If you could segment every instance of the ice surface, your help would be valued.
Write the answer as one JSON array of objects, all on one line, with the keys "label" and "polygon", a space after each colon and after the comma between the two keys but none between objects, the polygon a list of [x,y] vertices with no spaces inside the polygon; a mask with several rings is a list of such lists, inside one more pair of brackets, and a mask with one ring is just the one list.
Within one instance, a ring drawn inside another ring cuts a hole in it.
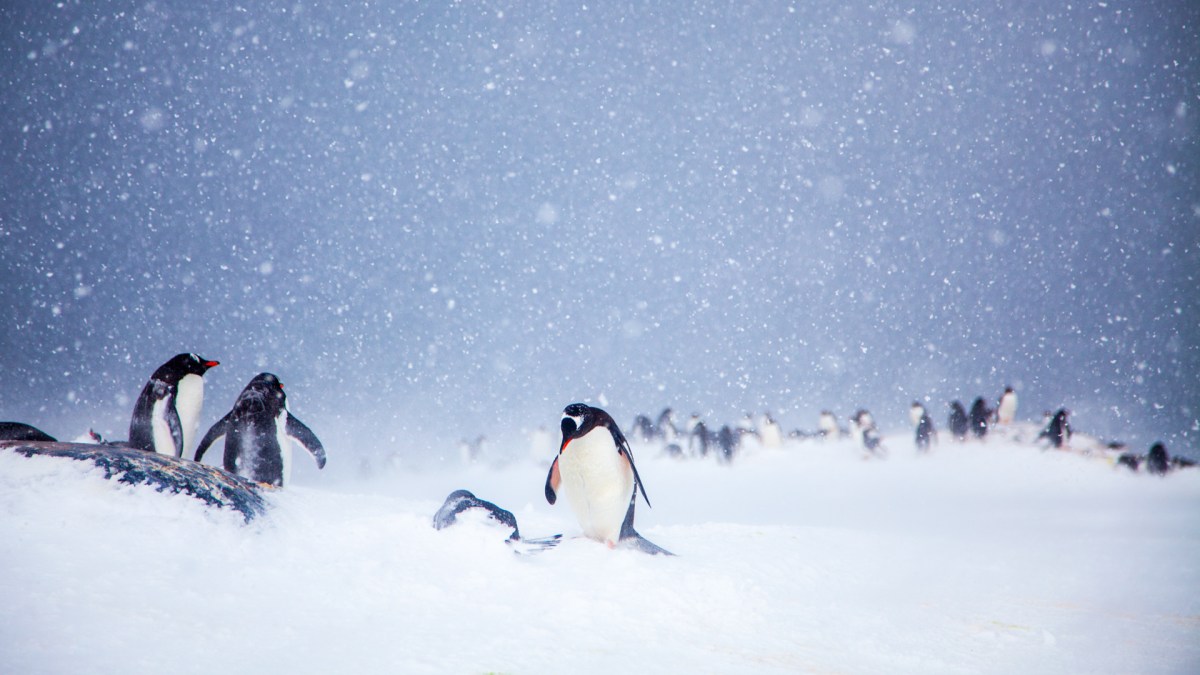
[{"label": "ice surface", "polygon": [[[850,441],[797,443],[748,453],[727,466],[712,461],[667,459],[651,444],[634,448],[655,508],[638,510],[638,529],[679,556],[668,558],[615,550],[579,537],[568,508],[547,506],[541,494],[545,464],[525,460],[499,467],[479,464],[384,472],[371,479],[310,480],[270,495],[269,514],[246,526],[237,513],[207,509],[196,500],[106,481],[83,463],[0,453],[0,625],[4,625],[0,671],[18,673],[105,672],[638,672],[1195,673],[1200,656],[1200,471],[1178,472],[1161,479],[1114,469],[1108,459],[1038,449],[997,438],[962,445],[944,442],[920,458],[907,437],[888,436],[889,459],[865,461]],[[567,535],[560,547],[531,556],[515,555],[493,529],[467,525],[435,531],[429,521],[447,493],[463,486],[514,512],[526,536]]]}]

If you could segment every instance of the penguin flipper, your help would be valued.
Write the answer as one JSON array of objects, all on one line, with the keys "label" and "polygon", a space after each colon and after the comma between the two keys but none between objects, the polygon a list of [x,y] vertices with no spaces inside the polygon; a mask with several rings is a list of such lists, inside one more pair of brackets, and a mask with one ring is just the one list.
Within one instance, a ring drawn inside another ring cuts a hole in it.
[{"label": "penguin flipper", "polygon": [[633,459],[631,448],[627,440],[621,432],[616,427],[610,427],[613,438],[618,450],[619,454],[623,455],[628,462],[633,474],[636,486],[635,494],[640,491],[648,507],[652,508]]},{"label": "penguin flipper", "polygon": [[322,444],[312,431],[288,411],[286,421],[286,434],[304,447],[316,460],[318,467],[323,469],[326,463],[326,455]]},{"label": "penguin flipper", "polygon": [[229,412],[209,429],[198,446],[194,455],[194,461],[200,462],[207,449],[214,443],[226,434],[230,421],[232,411]]},{"label": "penguin flipper", "polygon": [[548,474],[545,486],[545,495],[548,503],[552,505],[556,503],[558,490],[561,482],[561,477],[558,464],[557,456],[553,461]]},{"label": "penguin flipper", "polygon": [[172,404],[166,411],[166,421],[168,425],[172,439],[174,448],[173,455],[178,458],[182,457],[184,449],[183,444],[183,433],[182,424],[178,412]]}]

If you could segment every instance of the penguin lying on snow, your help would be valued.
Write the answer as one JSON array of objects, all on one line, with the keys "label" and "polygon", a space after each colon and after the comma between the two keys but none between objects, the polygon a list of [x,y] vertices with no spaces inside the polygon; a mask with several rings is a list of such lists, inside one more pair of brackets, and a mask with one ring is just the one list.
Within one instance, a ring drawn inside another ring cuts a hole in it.
[{"label": "penguin lying on snow", "polygon": [[272,373],[261,373],[250,381],[235,401],[233,409],[209,429],[195,453],[195,461],[199,462],[210,445],[226,436],[223,463],[225,470],[258,482],[279,486],[290,480],[293,441],[299,444],[313,455],[319,468],[323,468],[326,462],[325,451],[320,441],[310,429],[288,411],[282,383]]},{"label": "penguin lying on snow", "polygon": [[489,522],[507,529],[512,528],[506,541],[519,553],[540,551],[558,545],[561,535],[538,539],[522,539],[515,516],[510,512],[492,503],[478,498],[468,490],[456,490],[450,494],[433,518],[434,529],[441,530],[456,524],[460,515],[466,512],[482,515]]},{"label": "penguin lying on snow", "polygon": [[130,424],[128,443],[131,447],[182,458],[196,437],[203,401],[204,375],[208,369],[220,364],[216,361],[204,359],[194,354],[178,354],[155,370],[137,399]]},{"label": "penguin lying on snow", "polygon": [[653,554],[674,555],[650,542],[635,531],[633,525],[636,498],[639,490],[649,507],[649,502],[634,464],[629,444],[611,416],[603,410],[579,402],[565,407],[561,420],[562,441],[558,455],[552,463],[545,485],[545,497],[550,504],[555,505],[560,489],[564,490],[586,537],[603,542],[611,548],[620,545]]},{"label": "penguin lying on snow", "polygon": [[55,438],[30,425],[17,422],[0,422],[0,440],[23,441],[56,442]]}]

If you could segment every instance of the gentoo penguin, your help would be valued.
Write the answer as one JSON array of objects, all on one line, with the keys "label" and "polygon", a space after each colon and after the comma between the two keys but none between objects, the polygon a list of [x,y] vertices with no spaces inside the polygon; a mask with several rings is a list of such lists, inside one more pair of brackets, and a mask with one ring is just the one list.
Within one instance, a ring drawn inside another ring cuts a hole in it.
[{"label": "gentoo penguin", "polygon": [[782,446],[783,438],[782,428],[773,418],[769,411],[763,414],[758,427],[757,434],[764,448],[778,448]]},{"label": "gentoo penguin", "polygon": [[1052,447],[1056,448],[1060,448],[1068,444],[1071,433],[1070,427],[1068,421],[1068,411],[1065,409],[1060,409],[1053,416],[1051,420],[1038,436],[1038,440],[1043,439],[1047,439]]},{"label": "gentoo penguin", "polygon": [[646,443],[651,441],[655,435],[654,425],[647,415],[642,414],[638,414],[633,422],[631,438],[635,441],[641,443]]},{"label": "gentoo penguin", "polygon": [[1163,443],[1157,442],[1151,446],[1145,460],[1145,468],[1147,472],[1156,475],[1165,475],[1171,470],[1171,466],[1168,454]]},{"label": "gentoo penguin", "polygon": [[670,443],[675,442],[678,435],[678,431],[674,423],[673,411],[670,407],[666,407],[660,414],[655,425],[655,432],[658,437],[666,443]]},{"label": "gentoo penguin", "polygon": [[915,438],[916,448],[921,452],[925,452],[929,450],[932,442],[936,436],[936,433],[932,419],[928,414],[924,406],[915,400],[910,408],[910,415],[916,427]]},{"label": "gentoo penguin", "polygon": [[561,534],[543,539],[522,539],[515,516],[511,512],[485,500],[480,499],[468,490],[456,490],[449,495],[433,518],[433,527],[439,531],[455,524],[464,513],[471,517],[481,517],[486,523],[496,525],[507,531],[511,530],[506,541],[511,545],[522,544],[517,550],[523,552],[549,548],[558,544]]},{"label": "gentoo penguin", "polygon": [[129,429],[129,445],[136,448],[182,458],[195,440],[203,401],[204,375],[208,369],[220,364],[216,361],[204,359],[194,354],[178,354],[158,368],[144,387],[135,405]]},{"label": "gentoo penguin", "polygon": [[818,425],[818,433],[824,440],[833,440],[838,438],[841,434],[836,417],[831,411],[824,410],[820,413]]},{"label": "gentoo penguin", "polygon": [[650,506],[635,466],[629,444],[611,416],[603,410],[581,403],[574,403],[565,407],[560,423],[562,438],[558,456],[552,464],[545,483],[545,497],[550,504],[555,505],[560,489],[564,491],[586,537],[605,543],[611,548],[621,543],[651,553],[669,553],[641,537],[633,528],[635,504],[638,491]]},{"label": "gentoo penguin", "polygon": [[30,425],[17,422],[0,422],[0,440],[19,441],[27,441],[56,442],[55,438]]},{"label": "gentoo penguin", "polygon": [[969,412],[969,422],[971,431],[975,437],[981,439],[987,436],[988,429],[988,421],[991,415],[992,411],[988,409],[986,401],[981,397],[976,397]]},{"label": "gentoo penguin", "polygon": [[961,402],[956,400],[950,404],[951,410],[948,425],[954,438],[959,441],[965,440],[969,432],[970,423],[966,412]]},{"label": "gentoo penguin", "polygon": [[717,434],[716,439],[719,452],[717,458],[725,463],[729,463],[740,448],[740,436],[728,425],[723,425]]},{"label": "gentoo penguin", "polygon": [[711,436],[706,424],[700,419],[698,415],[693,415],[694,423],[690,424],[690,429],[688,439],[688,453],[693,457],[698,457],[702,458],[708,455]]},{"label": "gentoo penguin", "polygon": [[860,409],[850,418],[852,434],[870,454],[881,457],[886,455],[886,451],[882,446],[882,439],[870,413],[864,409]]},{"label": "gentoo penguin", "polygon": [[261,483],[282,486],[290,479],[293,441],[301,445],[315,457],[319,469],[326,464],[326,455],[322,444],[311,430],[288,411],[282,383],[272,373],[261,373],[252,379],[237,398],[231,411],[209,429],[197,449],[194,460],[199,462],[210,445],[226,436],[223,466],[228,471]]},{"label": "gentoo penguin", "polygon": [[1008,385],[1005,389],[999,400],[996,412],[998,425],[1003,426],[1009,426],[1014,421],[1018,402],[1017,395],[1012,387]]}]

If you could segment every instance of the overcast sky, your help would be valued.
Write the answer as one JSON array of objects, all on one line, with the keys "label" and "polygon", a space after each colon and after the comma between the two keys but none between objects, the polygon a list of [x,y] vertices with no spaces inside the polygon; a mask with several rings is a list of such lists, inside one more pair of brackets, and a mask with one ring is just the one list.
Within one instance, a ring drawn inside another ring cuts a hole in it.
[{"label": "overcast sky", "polygon": [[17,2],[0,8],[0,173],[6,186],[0,198],[0,415],[71,436],[93,425],[123,439],[135,396],[155,367],[179,351],[222,361],[210,374],[204,428],[221,416],[254,373],[273,371],[287,384],[292,409],[315,430],[383,431],[420,448],[555,423],[566,402],[600,399],[621,424],[667,405],[723,423],[768,408],[789,428],[815,428],[818,411],[872,408],[885,433],[905,430],[908,402],[924,399],[942,426],[949,399],[996,398],[1009,383],[1022,395],[1021,418],[1066,405],[1077,428],[1144,446],[1161,437],[1175,450],[1196,449],[1200,408],[1200,8],[1187,2],[1084,2],[1046,8],[933,8],[885,2],[671,3],[250,3],[238,9],[174,3]]}]

